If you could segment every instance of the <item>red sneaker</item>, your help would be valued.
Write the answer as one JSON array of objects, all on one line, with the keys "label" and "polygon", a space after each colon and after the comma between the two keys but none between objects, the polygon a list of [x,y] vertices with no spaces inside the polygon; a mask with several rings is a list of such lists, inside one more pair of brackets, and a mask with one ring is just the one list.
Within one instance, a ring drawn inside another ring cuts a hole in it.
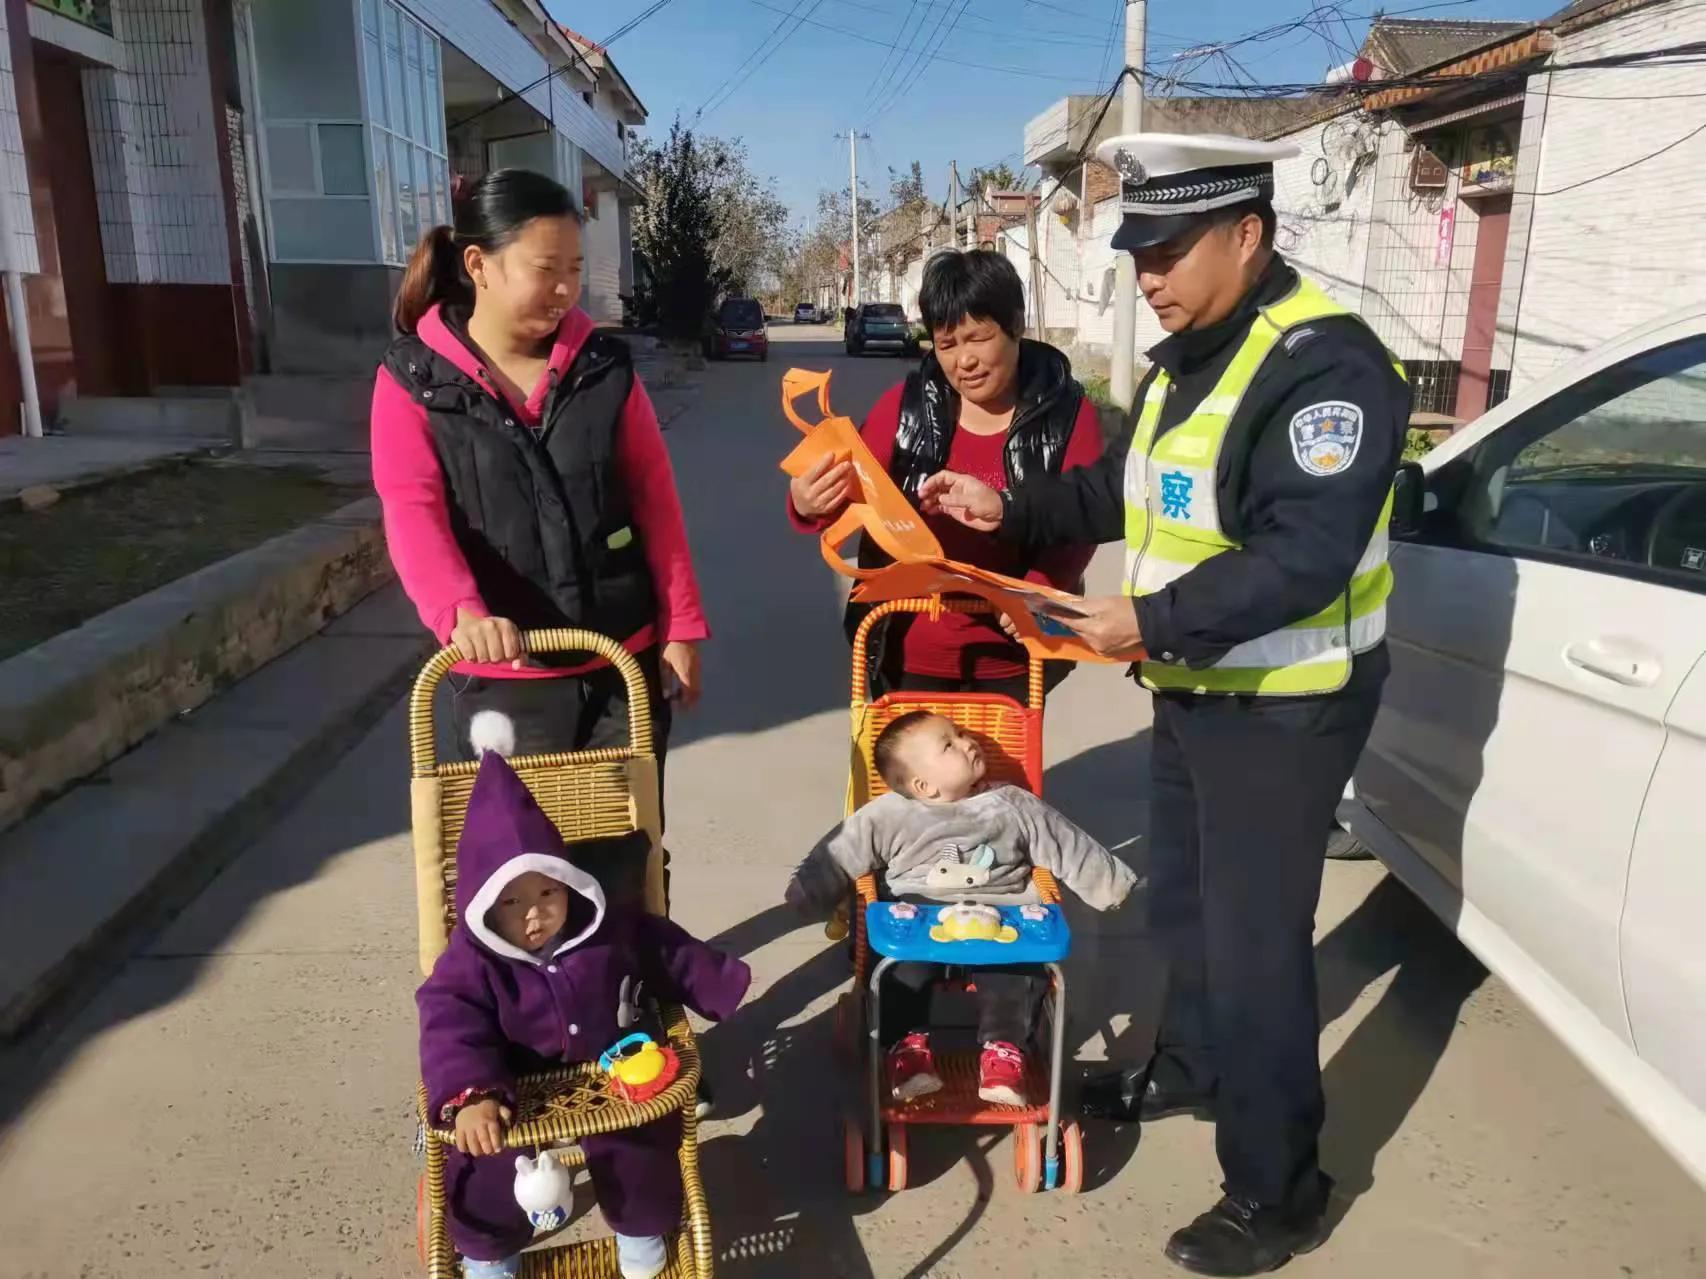
[{"label": "red sneaker", "polygon": [[896,1101],[908,1101],[935,1093],[943,1087],[942,1080],[936,1072],[934,1059],[926,1032],[915,1032],[908,1035],[889,1050],[888,1065],[891,1092]]},{"label": "red sneaker", "polygon": [[1012,1044],[1004,1041],[993,1041],[984,1046],[979,1063],[979,1098],[991,1104],[1018,1107],[1026,1106],[1024,1091],[1026,1067],[1023,1053]]}]

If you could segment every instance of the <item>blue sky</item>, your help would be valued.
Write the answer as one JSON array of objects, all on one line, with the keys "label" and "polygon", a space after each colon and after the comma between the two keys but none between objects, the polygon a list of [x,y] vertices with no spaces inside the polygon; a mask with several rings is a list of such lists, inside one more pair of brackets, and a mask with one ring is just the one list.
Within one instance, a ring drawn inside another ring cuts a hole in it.
[{"label": "blue sky", "polygon": [[[1025,123],[1063,95],[1105,90],[1119,65],[1116,18],[1124,0],[848,0],[799,0],[797,12],[810,17],[764,60],[736,75],[797,0],[674,0],[611,48],[616,62],[649,109],[652,136],[665,134],[677,113],[689,122],[702,107],[701,131],[745,140],[756,172],[774,178],[778,192],[803,218],[821,187],[847,184],[848,146],[834,136],[854,126],[871,137],[860,144],[860,177],[865,194],[887,203],[889,166],[901,170],[919,159],[931,195],[944,197],[950,158],[962,169],[1004,160],[1016,167]],[[1231,39],[1308,13],[1319,0],[1150,0],[1149,61],[1154,68],[1183,48]],[[1239,65],[1260,83],[1316,82],[1341,56],[1317,33],[1296,32],[1235,50]],[[1386,12],[1421,18],[1534,20],[1562,7],[1563,0],[1384,0]],[[651,0],[545,0],[557,19],[600,41],[651,4]],[[887,45],[920,29],[943,41],[937,60],[896,63]],[[1359,43],[1380,0],[1343,0],[1352,21],[1333,30],[1341,49]],[[1236,74],[1223,63],[1199,74],[1218,81]],[[891,71],[889,84],[873,96],[872,87]]]}]

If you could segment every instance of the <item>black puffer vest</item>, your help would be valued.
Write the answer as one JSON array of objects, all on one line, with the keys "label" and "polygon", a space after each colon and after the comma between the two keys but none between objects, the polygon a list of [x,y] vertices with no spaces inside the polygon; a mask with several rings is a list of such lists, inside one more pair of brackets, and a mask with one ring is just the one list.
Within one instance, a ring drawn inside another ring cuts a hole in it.
[{"label": "black puffer vest", "polygon": [[[414,334],[398,338],[387,351],[384,367],[427,413],[436,453],[445,477],[452,530],[488,609],[524,628],[585,627],[622,641],[656,621],[655,588],[616,461],[616,437],[635,376],[627,347],[617,338],[594,333],[547,395],[538,432],[523,425],[512,409]],[[446,317],[459,336],[466,317]]]},{"label": "black puffer vest", "polygon": [[[1063,352],[1044,343],[1022,338],[1018,372],[1019,396],[1004,446],[1004,469],[1009,490],[1037,475],[1059,475],[1076,424],[1084,394],[1082,386],[1072,378],[1070,362]],[[926,354],[904,382],[889,475],[915,505],[923,481],[946,467],[960,412],[960,397],[951,387],[934,354]],[[860,567],[877,567],[889,562],[889,557],[871,540],[861,536],[856,559]],[[870,606],[848,603],[843,624],[850,640]]]}]

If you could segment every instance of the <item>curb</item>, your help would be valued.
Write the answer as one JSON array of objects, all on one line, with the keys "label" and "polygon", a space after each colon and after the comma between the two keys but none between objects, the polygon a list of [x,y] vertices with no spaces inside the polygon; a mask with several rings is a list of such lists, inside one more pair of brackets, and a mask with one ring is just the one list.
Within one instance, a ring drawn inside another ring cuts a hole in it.
[{"label": "curb", "polygon": [[155,590],[0,663],[0,832],[17,823],[74,782],[98,770],[162,726],[303,641],[392,578],[376,498],[368,498]]},{"label": "curb", "polygon": [[[196,896],[242,848],[296,801],[404,695],[432,647],[423,636],[347,632],[320,635],[207,705],[202,713],[168,726],[99,776],[72,790],[0,839],[0,890],[17,925],[0,938],[0,1040],[14,1040],[44,1023],[70,1017],[142,941]],[[302,697],[303,687],[331,689],[324,697]],[[77,884],[78,912],[62,909]],[[383,612],[385,601],[378,598],[365,608]]]}]

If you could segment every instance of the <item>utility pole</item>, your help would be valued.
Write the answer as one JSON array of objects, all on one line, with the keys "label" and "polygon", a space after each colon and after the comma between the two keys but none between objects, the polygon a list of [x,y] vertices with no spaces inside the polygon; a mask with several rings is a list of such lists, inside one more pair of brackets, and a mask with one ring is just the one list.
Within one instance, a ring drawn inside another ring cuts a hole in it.
[{"label": "utility pole", "polygon": [[868,140],[870,135],[850,130],[846,136],[849,143],[850,153],[850,181],[852,245],[852,265],[853,269],[850,305],[856,308],[861,301],[861,272],[858,183],[857,168],[857,142],[862,139]]},{"label": "utility pole", "polygon": [[960,194],[959,176],[957,170],[957,161],[950,161],[951,194],[948,219],[952,244],[956,248],[960,248],[959,216]]},{"label": "utility pole", "polygon": [[[1122,409],[1130,409],[1135,392],[1135,359],[1137,288],[1135,261],[1130,252],[1121,252],[1116,259],[1113,347],[1110,375],[1110,395]],[[1121,134],[1137,133],[1142,130],[1147,0],[1125,0],[1124,76],[1122,81]]]},{"label": "utility pole", "polygon": [[1044,305],[1045,291],[1045,280],[1039,248],[1039,224],[1037,200],[1027,200],[1027,236],[1029,247],[1031,290],[1036,331],[1035,335],[1038,340],[1045,340],[1046,325]]}]

